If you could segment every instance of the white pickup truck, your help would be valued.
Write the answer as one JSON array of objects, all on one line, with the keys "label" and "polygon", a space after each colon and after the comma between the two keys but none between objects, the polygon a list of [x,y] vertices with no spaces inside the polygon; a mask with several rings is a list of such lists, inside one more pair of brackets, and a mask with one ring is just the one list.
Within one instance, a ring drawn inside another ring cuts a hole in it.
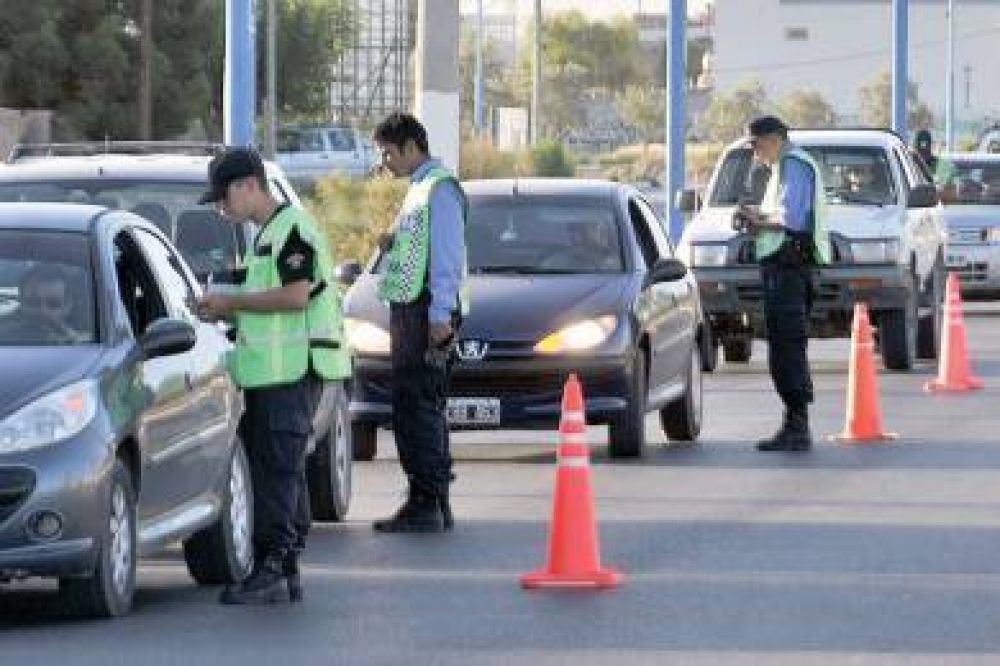
[{"label": "white pickup truck", "polygon": [[375,164],[376,160],[374,145],[365,134],[351,127],[333,126],[329,127],[286,127],[279,132],[276,160],[295,187],[310,187],[320,178],[333,174],[358,178],[366,176]]},{"label": "white pickup truck", "polygon": [[[936,358],[944,292],[946,232],[936,190],[900,138],[885,130],[834,130],[791,131],[790,140],[811,153],[822,169],[828,205],[828,227],[832,250],[831,264],[815,269],[810,335],[819,338],[849,337],[854,303],[866,302],[875,324],[884,364],[889,369],[903,370],[911,368],[916,358]],[[704,205],[697,211],[691,210],[698,197],[688,190],[681,199],[695,215],[684,231],[678,253],[695,273],[716,346],[722,346],[727,362],[746,362],[750,359],[752,339],[766,336],[758,265],[751,237],[733,231],[732,216],[739,203],[759,204],[769,174],[766,167],[753,164],[751,149],[744,139],[729,145],[720,158],[706,192]],[[708,354],[706,368],[713,368],[716,354]]]}]

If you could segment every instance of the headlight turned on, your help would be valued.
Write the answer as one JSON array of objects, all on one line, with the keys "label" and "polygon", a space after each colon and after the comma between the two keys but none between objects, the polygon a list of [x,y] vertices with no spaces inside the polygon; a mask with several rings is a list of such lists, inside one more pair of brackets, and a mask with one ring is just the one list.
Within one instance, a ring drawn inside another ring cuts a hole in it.
[{"label": "headlight turned on", "polygon": [[896,263],[899,244],[897,239],[873,239],[851,241],[851,253],[855,263]]},{"label": "headlight turned on", "polygon": [[370,322],[351,318],[345,318],[345,331],[349,347],[360,354],[376,356],[388,356],[390,352],[390,335],[386,330]]},{"label": "headlight turned on", "polygon": [[690,256],[691,260],[690,265],[693,267],[716,267],[725,266],[727,259],[727,245],[721,244],[692,244],[690,247]]},{"label": "headlight turned on", "polygon": [[93,380],[84,380],[59,389],[35,400],[0,422],[0,453],[9,453],[37,448],[65,440],[81,432],[93,419],[97,413],[98,395],[96,384]]},{"label": "headlight turned on", "polygon": [[546,354],[585,351],[596,347],[604,343],[614,331],[617,324],[617,318],[613,316],[606,316],[597,318],[586,320],[569,325],[547,336],[535,345],[534,352]]}]

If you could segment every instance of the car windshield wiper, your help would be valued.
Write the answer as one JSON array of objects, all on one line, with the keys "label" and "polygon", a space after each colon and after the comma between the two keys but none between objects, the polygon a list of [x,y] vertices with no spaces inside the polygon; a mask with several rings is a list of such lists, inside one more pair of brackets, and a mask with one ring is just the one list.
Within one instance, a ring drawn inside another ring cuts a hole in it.
[{"label": "car windshield wiper", "polygon": [[470,269],[470,274],[507,274],[526,275],[549,274],[574,274],[585,272],[578,269],[545,268],[519,265],[517,266],[510,265],[510,266],[499,265],[501,266],[484,266]]}]

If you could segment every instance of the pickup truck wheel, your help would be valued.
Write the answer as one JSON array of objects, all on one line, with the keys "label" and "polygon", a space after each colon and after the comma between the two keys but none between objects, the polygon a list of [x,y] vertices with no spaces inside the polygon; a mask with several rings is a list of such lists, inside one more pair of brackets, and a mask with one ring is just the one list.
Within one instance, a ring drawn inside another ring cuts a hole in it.
[{"label": "pickup truck wheel", "polygon": [[916,353],[918,323],[916,289],[913,283],[904,308],[882,312],[879,330],[881,347],[884,365],[891,370],[908,370],[912,368]]},{"label": "pickup truck wheel", "polygon": [[931,311],[920,316],[917,337],[917,357],[921,359],[936,359],[938,355],[943,317],[943,307],[945,272],[943,265],[939,262],[934,266],[931,288]]},{"label": "pickup truck wheel", "polygon": [[701,431],[703,414],[702,401],[703,380],[702,373],[702,363],[698,349],[694,348],[692,352],[692,357],[687,373],[686,389],[681,397],[665,406],[660,412],[661,424],[664,431],[668,438],[675,441],[693,441],[697,439]]},{"label": "pickup truck wheel", "polygon": [[645,447],[645,421],[647,397],[646,378],[646,360],[644,351],[640,351],[636,354],[632,369],[629,394],[626,398],[626,410],[619,416],[614,418],[609,425],[609,453],[612,458],[631,457],[641,457]]},{"label": "pickup truck wheel", "polygon": [[723,343],[724,358],[727,363],[749,363],[752,351],[752,339],[746,338],[730,339]]}]

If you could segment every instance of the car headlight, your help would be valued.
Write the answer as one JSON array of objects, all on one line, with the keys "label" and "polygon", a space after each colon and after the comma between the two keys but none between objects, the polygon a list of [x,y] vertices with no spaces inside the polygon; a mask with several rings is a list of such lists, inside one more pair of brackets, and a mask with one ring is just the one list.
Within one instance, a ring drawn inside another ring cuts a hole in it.
[{"label": "car headlight", "polygon": [[985,240],[988,242],[1000,242],[1000,227],[991,227],[986,229],[985,236]]},{"label": "car headlight", "polygon": [[535,345],[534,350],[540,353],[555,353],[581,351],[591,349],[605,342],[614,330],[617,324],[617,318],[613,316],[605,316],[599,318],[581,321],[565,327],[547,336]]},{"label": "car headlight", "polygon": [[37,448],[70,438],[83,430],[93,419],[97,411],[98,395],[96,383],[92,380],[84,380],[59,389],[37,399],[0,422],[0,453],[9,453]]},{"label": "car headlight", "polygon": [[690,267],[717,267],[726,265],[728,245],[722,244],[692,244],[690,247]]},{"label": "car headlight", "polygon": [[359,353],[367,355],[386,356],[390,354],[390,335],[386,330],[370,322],[351,318],[345,318],[345,331],[348,344],[350,348]]},{"label": "car headlight", "polygon": [[857,240],[851,241],[851,254],[855,263],[895,263],[898,256],[899,243],[897,239],[873,239],[871,240]]}]

